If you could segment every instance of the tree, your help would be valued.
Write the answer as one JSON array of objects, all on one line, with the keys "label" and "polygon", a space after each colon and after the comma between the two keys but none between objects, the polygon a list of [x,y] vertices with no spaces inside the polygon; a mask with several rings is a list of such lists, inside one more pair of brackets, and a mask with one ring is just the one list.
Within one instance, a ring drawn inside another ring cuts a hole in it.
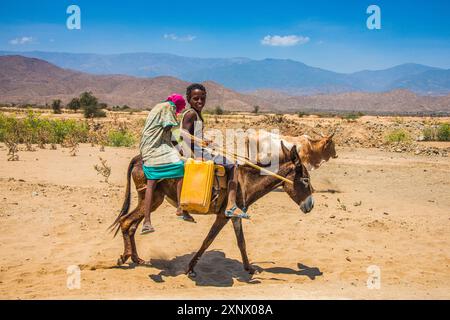
[{"label": "tree", "polygon": [[83,92],[80,96],[79,100],[81,108],[84,110],[84,115],[86,118],[101,117],[106,117],[106,114],[101,108],[106,106],[106,104],[100,104],[98,103],[98,99],[91,93],[93,92]]},{"label": "tree", "polygon": [[253,113],[258,114],[260,109],[260,106],[259,105],[255,105],[253,108]]},{"label": "tree", "polygon": [[98,105],[88,105],[83,108],[85,118],[102,117],[106,117],[106,115],[105,111],[101,110]]},{"label": "tree", "polygon": [[214,111],[216,112],[213,112],[217,115],[223,115],[224,113],[224,111],[221,106],[216,106]]},{"label": "tree", "polygon": [[62,113],[61,108],[61,100],[57,99],[58,100],[53,100],[52,105],[53,112],[56,114],[60,114]]},{"label": "tree", "polygon": [[79,100],[80,102],[81,107],[83,108],[87,106],[97,105],[98,103],[98,99],[91,93],[93,92],[83,92],[80,96]]},{"label": "tree", "polygon": [[78,98],[74,98],[67,104],[67,108],[75,111],[79,110],[81,107],[80,99]]}]

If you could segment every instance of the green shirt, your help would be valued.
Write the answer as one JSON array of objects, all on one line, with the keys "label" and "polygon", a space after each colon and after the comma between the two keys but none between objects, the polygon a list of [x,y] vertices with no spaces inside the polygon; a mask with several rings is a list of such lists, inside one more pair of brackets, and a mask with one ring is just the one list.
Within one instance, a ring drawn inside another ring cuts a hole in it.
[{"label": "green shirt", "polygon": [[141,155],[142,155],[145,166],[152,166],[173,163],[181,160],[178,152],[173,145],[171,141],[172,135],[171,128],[178,125],[175,113],[176,107],[172,102],[163,102],[156,105],[150,112],[148,116],[142,132],[142,136],[140,146]]}]

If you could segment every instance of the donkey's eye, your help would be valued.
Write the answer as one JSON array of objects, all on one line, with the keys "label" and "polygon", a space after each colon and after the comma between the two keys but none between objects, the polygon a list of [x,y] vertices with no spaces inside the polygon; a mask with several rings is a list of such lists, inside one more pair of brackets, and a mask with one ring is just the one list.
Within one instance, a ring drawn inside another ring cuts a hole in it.
[{"label": "donkey's eye", "polygon": [[306,188],[309,186],[309,178],[301,178],[300,180]]}]

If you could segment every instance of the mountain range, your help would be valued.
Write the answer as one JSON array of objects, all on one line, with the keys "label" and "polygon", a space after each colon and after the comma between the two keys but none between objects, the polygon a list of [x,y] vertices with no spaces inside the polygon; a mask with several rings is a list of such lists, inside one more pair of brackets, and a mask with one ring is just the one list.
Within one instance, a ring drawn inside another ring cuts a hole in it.
[{"label": "mountain range", "polygon": [[[150,78],[136,77],[125,75],[99,75],[61,68],[44,60],[16,55],[10,56],[0,56],[0,103],[13,103],[50,104],[53,99],[60,99],[66,104],[74,97],[85,91],[92,91],[101,101],[111,105],[126,105],[136,108],[150,108],[173,92],[184,93],[190,83],[171,76],[161,76]],[[445,96],[423,96],[403,89],[380,93],[372,93],[356,92],[293,96],[282,92],[265,89],[247,93],[237,92],[214,81],[206,81],[202,83],[206,86],[208,92],[207,109],[212,109],[219,106],[228,111],[252,111],[257,104],[261,111],[284,112],[315,111],[324,111],[339,112],[358,111],[375,114],[386,113],[425,113],[432,114],[440,112],[450,113],[450,94]]]},{"label": "mountain range", "polygon": [[118,74],[146,78],[162,76],[169,76],[178,78],[188,82],[196,82],[213,81],[221,84],[228,88],[244,93],[260,90],[271,90],[284,92],[293,95],[307,95],[352,92],[384,92],[401,89],[409,90],[420,95],[445,95],[450,93],[450,69],[442,69],[419,64],[409,63],[382,70],[373,71],[367,70],[347,74],[339,73],[310,66],[298,61],[275,59],[254,60],[247,58],[193,58],[161,53],[88,54],[74,53],[43,52],[39,51],[25,52],[16,52],[0,51],[0,55],[18,55],[41,59],[49,62],[59,67],[92,74],[105,75],[113,75]]}]

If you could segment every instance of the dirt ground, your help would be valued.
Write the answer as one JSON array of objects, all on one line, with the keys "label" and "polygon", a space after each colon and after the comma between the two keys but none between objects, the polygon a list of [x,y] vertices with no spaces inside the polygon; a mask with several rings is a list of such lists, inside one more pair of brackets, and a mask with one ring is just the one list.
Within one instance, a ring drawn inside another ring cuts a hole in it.
[{"label": "dirt ground", "polygon": [[[155,233],[136,237],[140,256],[150,263],[146,266],[127,265],[117,268],[116,261],[123,249],[121,235],[115,238],[106,229],[115,218],[123,201],[126,171],[129,159],[137,153],[137,149],[107,147],[105,152],[89,145],[82,145],[76,157],[70,156],[67,149],[20,152],[20,162],[6,161],[7,147],[0,145],[0,279],[0,299],[240,299],[244,298],[259,299],[450,299],[450,158],[386,152],[375,149],[338,148],[339,158],[331,161],[312,173],[312,182],[316,190],[314,211],[305,216],[281,189],[269,194],[250,208],[251,220],[243,222],[248,252],[252,263],[260,268],[260,272],[251,277],[243,269],[232,226],[228,225],[201,259],[197,267],[197,278],[191,279],[184,274],[189,259],[200,246],[215,216],[196,216],[198,224],[189,224],[176,218],[174,208],[165,202],[154,215]],[[100,163],[99,156],[107,160],[113,169],[109,184],[104,183],[92,166]],[[74,265],[81,268],[81,288],[68,289],[68,267]],[[369,265],[380,269],[380,289],[368,289]]]}]

